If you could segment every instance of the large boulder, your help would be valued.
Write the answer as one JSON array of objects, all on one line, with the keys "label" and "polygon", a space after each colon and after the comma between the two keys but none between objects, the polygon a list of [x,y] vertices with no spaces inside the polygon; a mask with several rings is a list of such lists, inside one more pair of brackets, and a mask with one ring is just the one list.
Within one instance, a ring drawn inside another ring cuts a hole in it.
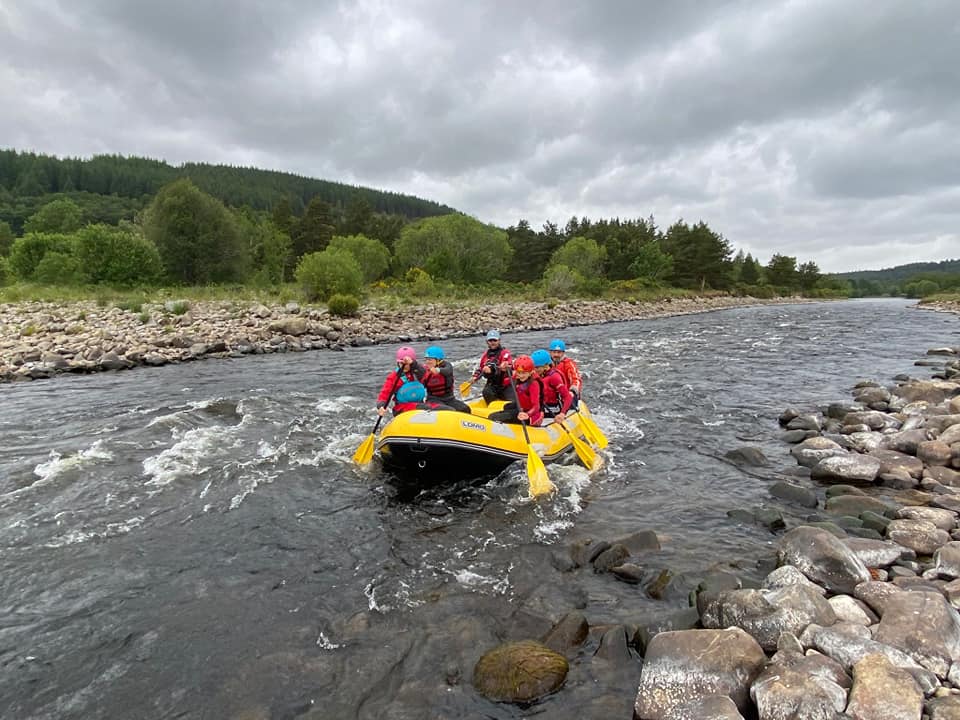
[{"label": "large boulder", "polygon": [[565,681],[569,666],[565,657],[534,641],[521,641],[502,645],[484,654],[478,661],[474,669],[473,683],[478,692],[490,699],[498,702],[527,703],[556,691]]},{"label": "large boulder", "polygon": [[879,460],[868,455],[848,454],[841,456],[827,457],[818,462],[812,469],[811,478],[833,482],[853,482],[872,483],[876,478],[879,472],[881,464]]},{"label": "large boulder", "polygon": [[743,714],[749,707],[749,688],[766,662],[766,657],[760,645],[748,634],[737,627],[725,630],[704,629],[664,632],[655,636],[648,645],[635,703],[635,716],[641,720],[666,720],[674,708],[686,702],[707,696],[722,695],[729,696]]},{"label": "large boulder", "polygon": [[875,640],[903,651],[919,664],[942,679],[946,678],[952,662],[960,660],[960,622],[955,611],[941,594],[936,592],[917,592],[911,591],[891,596],[874,634]]},{"label": "large boulder", "polygon": [[846,710],[847,715],[857,720],[875,720],[901,718],[920,718],[923,708],[924,694],[909,672],[895,666],[883,654],[873,654],[866,656],[857,662],[853,669],[854,680]]},{"label": "large boulder", "polygon": [[846,455],[846,451],[836,442],[823,436],[816,436],[805,440],[792,448],[790,452],[800,465],[811,468],[827,457]]},{"label": "large boulder", "polygon": [[908,402],[924,401],[935,405],[960,393],[960,387],[957,383],[937,380],[917,380],[902,384],[894,390],[896,395]]},{"label": "large boulder", "polygon": [[923,471],[923,461],[914,456],[887,449],[882,448],[870,451],[869,455],[876,458],[881,462],[879,474],[889,473],[899,471],[905,472],[914,478],[920,478]]},{"label": "large boulder", "polygon": [[751,688],[751,695],[763,720],[792,720],[797,717],[806,720],[835,720],[837,713],[842,712],[846,704],[847,692],[834,682],[780,663],[774,662],[764,669]]},{"label": "large boulder", "polygon": [[851,593],[857,584],[870,580],[870,574],[867,568],[854,552],[839,539],[825,530],[808,526],[800,526],[789,531],[781,539],[778,550],[778,560],[780,565],[793,565],[812,581],[835,593]]},{"label": "large boulder", "polygon": [[948,532],[937,527],[932,523],[926,520],[895,519],[888,524],[886,533],[888,539],[902,546],[910,549],[919,555],[931,555],[938,549],[952,540]]}]

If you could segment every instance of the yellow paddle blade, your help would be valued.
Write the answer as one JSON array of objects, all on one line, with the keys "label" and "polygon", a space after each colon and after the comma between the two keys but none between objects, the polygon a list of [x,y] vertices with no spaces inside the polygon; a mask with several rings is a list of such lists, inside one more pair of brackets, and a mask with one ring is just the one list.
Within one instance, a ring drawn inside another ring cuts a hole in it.
[{"label": "yellow paddle blade", "polygon": [[605,449],[608,445],[608,440],[604,434],[592,419],[592,418],[585,416],[581,416],[584,429],[590,436],[593,443],[595,445],[600,449]]},{"label": "yellow paddle blade", "polygon": [[372,432],[361,444],[356,451],[353,457],[353,461],[359,465],[365,465],[371,461],[374,453],[375,438]]},{"label": "yellow paddle blade", "polygon": [[526,468],[529,482],[529,490],[531,497],[535,497],[552,492],[555,488],[553,484],[550,480],[543,462],[532,448],[528,445],[527,462]]},{"label": "yellow paddle blade", "polygon": [[570,433],[570,436],[575,450],[581,461],[588,470],[593,470],[597,457],[593,449],[581,439]]},{"label": "yellow paddle blade", "polygon": [[466,397],[469,393],[472,385],[472,381],[467,381],[460,384],[459,389],[461,397]]}]

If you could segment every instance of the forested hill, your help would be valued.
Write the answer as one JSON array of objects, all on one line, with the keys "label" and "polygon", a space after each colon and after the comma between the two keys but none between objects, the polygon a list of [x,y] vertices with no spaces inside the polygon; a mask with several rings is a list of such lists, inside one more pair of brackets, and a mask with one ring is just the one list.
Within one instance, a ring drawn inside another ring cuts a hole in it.
[{"label": "forested hill", "polygon": [[121,217],[129,217],[163,186],[179,178],[188,177],[200,189],[234,207],[248,206],[257,210],[269,210],[282,198],[287,198],[294,214],[300,215],[313,197],[318,198],[341,210],[360,197],[376,212],[414,219],[457,212],[442,204],[413,196],[305,177],[285,172],[199,163],[188,163],[178,166],[147,158],[100,155],[88,159],[66,158],[7,149],[0,151],[0,219],[9,223],[15,232],[20,233],[24,221],[57,194],[68,196],[93,211],[88,214],[106,222],[114,222]]},{"label": "forested hill", "polygon": [[885,283],[889,282],[896,283],[929,273],[942,274],[960,274],[960,259],[953,259],[936,262],[910,263],[880,270],[866,271],[856,271],[836,274],[836,277],[853,281],[859,281],[864,280]]}]

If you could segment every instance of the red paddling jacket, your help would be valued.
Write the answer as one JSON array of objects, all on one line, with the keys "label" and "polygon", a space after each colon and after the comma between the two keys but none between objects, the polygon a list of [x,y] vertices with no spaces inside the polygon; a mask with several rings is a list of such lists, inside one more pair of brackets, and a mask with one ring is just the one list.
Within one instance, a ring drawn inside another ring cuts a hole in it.
[{"label": "red paddling jacket", "polygon": [[389,399],[391,399],[397,389],[405,382],[420,381],[423,374],[423,369],[415,361],[408,372],[401,374],[400,368],[395,369],[388,374],[382,386],[377,398],[377,408],[386,407]]},{"label": "red paddling jacket", "polygon": [[514,383],[517,394],[519,406],[520,410],[526,413],[530,416],[527,424],[534,426],[539,426],[543,419],[541,385],[540,379],[535,374],[531,374],[526,381],[521,382],[514,378]]},{"label": "red paddling jacket", "polygon": [[542,403],[545,410],[549,415],[555,415],[561,412],[565,414],[569,411],[574,398],[568,389],[563,377],[555,368],[550,368],[540,379],[543,385],[543,392]]}]

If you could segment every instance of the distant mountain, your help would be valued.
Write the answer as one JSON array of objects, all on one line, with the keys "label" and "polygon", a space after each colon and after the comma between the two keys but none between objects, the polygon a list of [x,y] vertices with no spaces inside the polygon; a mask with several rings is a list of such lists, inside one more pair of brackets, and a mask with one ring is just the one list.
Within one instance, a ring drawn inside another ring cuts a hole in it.
[{"label": "distant mountain", "polygon": [[917,275],[931,273],[954,274],[960,274],[960,259],[953,259],[937,262],[915,263],[901,265],[886,269],[867,271],[858,271],[832,274],[832,276],[855,281],[863,280],[887,283],[899,283]]},{"label": "distant mountain", "polygon": [[202,190],[235,207],[247,206],[259,210],[270,210],[282,197],[288,199],[295,214],[300,214],[312,198],[318,197],[342,212],[352,201],[365,200],[374,212],[403,216],[410,219],[453,213],[454,209],[439,203],[409,195],[301,176],[290,173],[243,167],[194,163],[173,166],[161,160],[113,155],[98,155],[88,159],[67,158],[6,149],[0,151],[0,219],[8,222],[18,234],[25,220],[54,195],[73,197],[91,206],[90,196],[102,196],[96,206],[109,206],[102,219],[108,222],[117,212],[122,217],[131,217],[163,186],[182,177],[188,177]]}]

